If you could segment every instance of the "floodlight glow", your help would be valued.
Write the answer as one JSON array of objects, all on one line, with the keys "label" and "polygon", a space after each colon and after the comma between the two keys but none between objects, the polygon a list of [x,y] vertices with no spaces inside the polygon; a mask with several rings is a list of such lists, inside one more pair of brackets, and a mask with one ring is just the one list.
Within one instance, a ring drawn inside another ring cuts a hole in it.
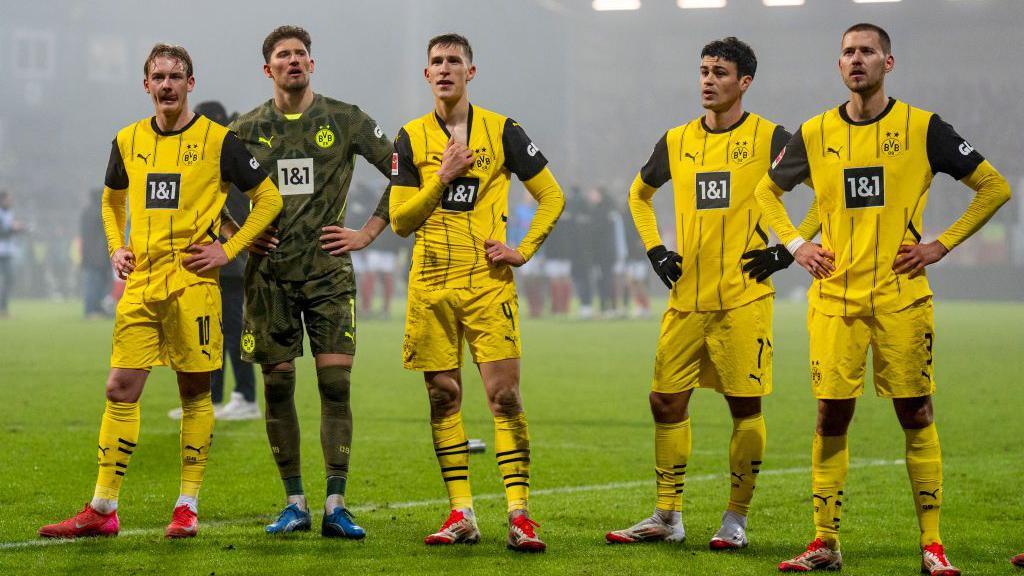
[{"label": "floodlight glow", "polygon": [[791,6],[799,6],[804,4],[804,0],[763,0],[763,4],[768,7]]},{"label": "floodlight glow", "polygon": [[636,10],[640,8],[641,4],[640,0],[592,0],[592,7],[594,11],[613,11]]},{"label": "floodlight glow", "polygon": [[902,0],[853,0],[855,4],[856,3],[888,3],[899,2]]},{"label": "floodlight glow", "polygon": [[727,0],[677,0],[677,7],[684,9],[707,8],[721,8],[726,6]]}]

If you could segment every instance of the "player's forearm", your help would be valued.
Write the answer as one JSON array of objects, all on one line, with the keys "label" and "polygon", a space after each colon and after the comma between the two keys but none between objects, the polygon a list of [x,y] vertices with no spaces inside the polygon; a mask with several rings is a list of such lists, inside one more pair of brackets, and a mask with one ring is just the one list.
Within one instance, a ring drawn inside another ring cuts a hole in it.
[{"label": "player's forearm", "polygon": [[375,214],[369,218],[360,231],[368,236],[371,243],[379,236],[382,231],[388,226],[388,221],[380,217]]},{"label": "player's forearm", "polygon": [[790,244],[797,240],[804,240],[792,223],[780,198],[784,191],[766,174],[755,188],[755,198],[768,224],[775,232],[782,243],[792,252],[795,248],[790,249]]},{"label": "player's forearm", "polygon": [[818,211],[817,200],[815,197],[804,219],[797,229],[800,237],[806,241],[812,241],[820,230],[820,219]]},{"label": "player's forearm", "polygon": [[124,236],[126,225],[126,202],[127,190],[114,190],[105,186],[102,197],[101,205],[103,225],[108,244],[108,255],[112,256],[116,251],[124,245]]},{"label": "player's forearm", "polygon": [[523,183],[527,190],[538,203],[538,207],[532,219],[527,233],[516,249],[528,262],[539,249],[554,227],[564,209],[565,203],[564,195],[558,183],[548,168],[544,168],[541,172]]},{"label": "player's forearm", "polygon": [[252,208],[244,224],[223,246],[225,252],[229,260],[233,260],[241,250],[248,248],[254,240],[258,236],[271,224],[280,212],[283,206],[283,201],[278,190],[268,176],[260,185],[246,193],[252,201]]},{"label": "player's forearm", "polygon": [[950,251],[980,229],[1011,196],[1011,190],[1007,180],[986,160],[980,165],[968,176],[961,181],[976,192],[975,196],[962,216],[947,229],[937,240]]},{"label": "player's forearm", "polygon": [[374,211],[373,216],[378,218],[384,221],[385,225],[389,222],[389,210],[391,186],[389,184],[385,189],[379,200],[376,208]]},{"label": "player's forearm", "polygon": [[221,215],[221,224],[219,234],[226,239],[230,239],[236,234],[240,227],[239,226],[230,213],[226,205],[222,208]]},{"label": "player's forearm", "polygon": [[631,185],[628,196],[628,204],[634,224],[645,247],[648,251],[655,247],[663,244],[658,229],[655,211],[653,207],[653,199],[656,189],[646,184],[638,173]]},{"label": "player's forearm", "polygon": [[392,185],[390,195],[389,214],[393,230],[400,236],[405,237],[420,227],[427,219],[439,203],[445,186],[435,174],[424,182],[420,188]]}]

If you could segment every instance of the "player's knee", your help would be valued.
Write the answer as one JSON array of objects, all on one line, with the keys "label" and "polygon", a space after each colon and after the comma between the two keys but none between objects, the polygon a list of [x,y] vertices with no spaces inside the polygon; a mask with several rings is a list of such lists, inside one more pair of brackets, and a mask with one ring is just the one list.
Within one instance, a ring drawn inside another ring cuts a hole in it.
[{"label": "player's knee", "polygon": [[680,394],[667,394],[656,392],[650,392],[649,399],[652,415],[656,422],[665,423],[673,423],[680,422],[688,418],[688,395]]},{"label": "player's knee", "polygon": [[292,401],[294,395],[295,381],[295,373],[291,370],[273,370],[264,372],[264,380],[265,396],[268,408],[279,403]]},{"label": "player's knee", "polygon": [[138,382],[134,379],[129,377],[123,377],[116,374],[111,374],[107,381],[105,391],[107,400],[114,402],[125,403],[138,402],[142,389],[142,382]]},{"label": "player's knee", "polygon": [[761,413],[761,397],[742,397],[726,396],[732,418],[750,418],[756,416]]},{"label": "player's knee", "polygon": [[341,366],[325,366],[317,369],[318,386],[322,401],[345,403],[349,402],[350,388],[350,379],[351,371],[349,368]]},{"label": "player's knee", "polygon": [[489,399],[489,403],[493,414],[501,416],[514,416],[522,412],[522,405],[518,385],[506,385],[496,389],[491,395]]},{"label": "player's knee", "polygon": [[459,385],[453,378],[436,375],[434,377],[428,378],[426,382],[428,394],[432,415],[449,415],[458,410],[460,404],[461,396]]},{"label": "player's knee", "polygon": [[918,429],[925,428],[933,422],[933,408],[930,396],[924,397],[900,399],[894,399],[894,407],[901,426],[905,429]]},{"label": "player's knee", "polygon": [[822,436],[843,436],[847,434],[848,428],[853,416],[855,404],[855,400],[819,400],[818,414],[816,432]]}]

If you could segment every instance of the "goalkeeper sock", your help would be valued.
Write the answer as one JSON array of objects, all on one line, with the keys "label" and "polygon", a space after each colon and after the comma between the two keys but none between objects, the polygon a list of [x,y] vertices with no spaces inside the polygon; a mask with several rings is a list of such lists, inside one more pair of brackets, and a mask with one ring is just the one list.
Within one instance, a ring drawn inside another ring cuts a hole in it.
[{"label": "goalkeeper sock", "polygon": [[431,427],[435,452],[449,497],[451,509],[471,509],[473,505],[468,470],[469,459],[468,440],[462,422],[461,412],[457,412],[453,415],[431,420]]},{"label": "goalkeeper sock", "polygon": [[812,499],[814,507],[814,520],[816,528],[816,538],[820,538],[833,550],[839,550],[839,530],[843,491],[849,465],[849,456],[847,444],[847,436],[822,436],[816,433],[812,445]]},{"label": "goalkeeper sock", "polygon": [[182,462],[181,469],[181,495],[195,499],[198,495],[203,479],[213,436],[214,418],[213,406],[210,391],[191,398],[181,398],[182,414],[180,429],[180,442]]},{"label": "goalkeeper sock", "polygon": [[[264,371],[265,400],[266,404],[266,430],[270,446],[288,497],[304,495],[301,476],[299,426],[294,401],[295,375],[294,369],[285,371]],[[289,503],[295,503],[289,497]]]},{"label": "goalkeeper sock", "polygon": [[530,459],[530,441],[525,414],[521,412],[514,416],[494,416],[495,434],[495,455],[499,470],[502,475],[506,494],[508,511],[526,510],[528,506]]},{"label": "goalkeeper sock", "polygon": [[93,497],[92,506],[97,512],[106,513],[116,510],[118,494],[131,456],[137,445],[140,427],[140,411],[138,402],[127,403],[113,402],[107,399],[104,413],[102,417],[98,443],[98,457],[99,469]]},{"label": "goalkeeper sock", "polygon": [[940,510],[942,502],[942,470],[941,451],[936,427],[933,423],[922,429],[905,429],[906,441],[906,464],[912,488],[921,535],[920,543],[922,547],[935,543],[941,544],[939,530]]},{"label": "goalkeeper sock", "polygon": [[686,468],[691,451],[691,430],[689,417],[679,423],[663,423],[655,422],[655,450],[657,489],[656,509],[666,511],[682,511],[682,494],[684,489]]},{"label": "goalkeeper sock", "polygon": [[765,448],[766,430],[763,414],[758,414],[753,416],[733,419],[733,429],[729,454],[731,478],[730,498],[727,509],[743,517],[748,514]]}]

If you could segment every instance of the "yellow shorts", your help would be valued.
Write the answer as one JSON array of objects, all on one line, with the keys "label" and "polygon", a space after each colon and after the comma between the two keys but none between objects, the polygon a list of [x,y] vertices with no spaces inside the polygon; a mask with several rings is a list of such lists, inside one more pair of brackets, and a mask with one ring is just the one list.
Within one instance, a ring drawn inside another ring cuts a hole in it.
[{"label": "yellow shorts", "polygon": [[757,397],[769,394],[772,389],[772,319],[773,301],[770,295],[733,309],[713,312],[682,312],[669,307],[663,317],[656,358],[652,391],[662,393],[681,393],[698,387],[714,389],[728,396]]},{"label": "yellow shorts", "polygon": [[812,389],[817,399],[847,399],[859,397],[863,393],[868,346],[872,353],[874,387],[878,396],[886,398],[909,398],[934,394],[932,354],[934,338],[933,305],[928,297],[898,312],[861,317],[828,316],[810,306],[808,314]]},{"label": "yellow shorts", "polygon": [[521,353],[517,297],[514,284],[509,283],[493,287],[440,289],[428,290],[411,287],[409,291],[403,350],[403,364],[406,369],[424,371],[443,371],[462,367],[463,340],[468,343],[474,362],[481,363],[520,357]]},{"label": "yellow shorts", "polygon": [[166,300],[138,303],[122,298],[117,307],[113,335],[111,362],[113,368],[147,369],[156,365],[169,365],[173,370],[183,372],[208,372],[221,368],[223,344],[221,317],[221,296],[217,284],[202,283],[189,286],[172,294]]}]

